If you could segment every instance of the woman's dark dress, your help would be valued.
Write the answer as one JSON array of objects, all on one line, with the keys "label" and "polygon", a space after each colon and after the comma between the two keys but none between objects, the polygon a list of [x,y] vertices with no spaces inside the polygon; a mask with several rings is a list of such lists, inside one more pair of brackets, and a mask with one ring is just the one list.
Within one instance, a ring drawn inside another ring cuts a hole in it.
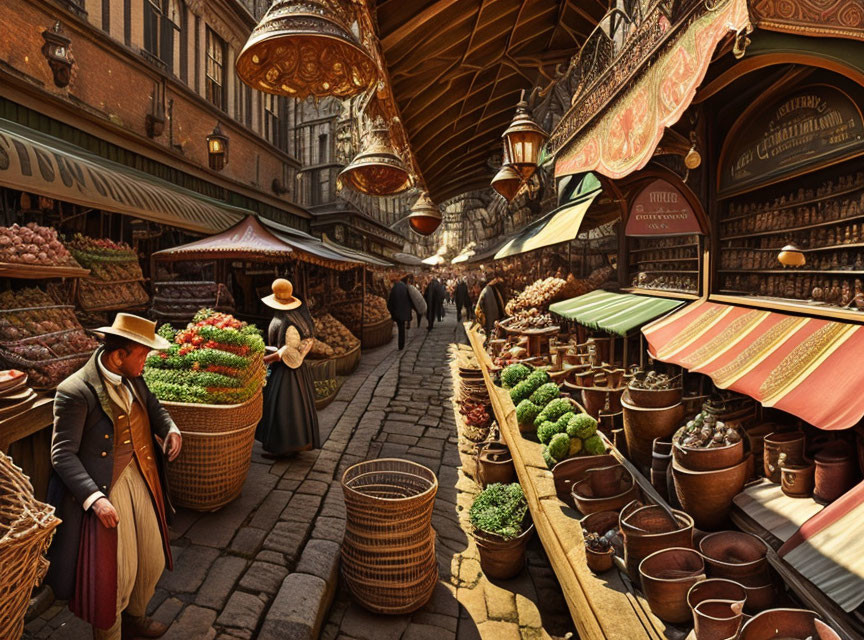
[{"label": "woman's dark dress", "polygon": [[[264,393],[262,418],[256,430],[256,439],[262,442],[264,450],[276,456],[320,447],[320,439],[317,412],[315,406],[314,386],[310,372],[305,362],[297,369],[292,369],[280,360],[270,364],[270,374]],[[293,324],[302,339],[314,337],[314,324],[305,304],[296,309],[285,311],[277,311],[268,328],[268,344],[280,348],[285,345],[286,332]]]}]

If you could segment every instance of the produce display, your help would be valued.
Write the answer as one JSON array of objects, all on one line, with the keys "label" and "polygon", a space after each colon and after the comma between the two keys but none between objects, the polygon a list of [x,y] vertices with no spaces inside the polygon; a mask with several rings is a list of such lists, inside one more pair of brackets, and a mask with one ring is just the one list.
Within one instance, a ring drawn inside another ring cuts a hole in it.
[{"label": "produce display", "polygon": [[735,428],[726,426],[724,422],[718,420],[714,414],[701,412],[689,421],[681,431],[678,443],[682,446],[692,448],[711,448],[722,447],[734,444],[741,440],[741,435]]},{"label": "produce display", "polygon": [[491,417],[486,406],[482,404],[466,402],[460,408],[460,413],[465,417],[465,421],[468,426],[483,430],[489,428],[491,421]]},{"label": "produce display", "polygon": [[77,234],[66,244],[76,260],[91,271],[91,278],[82,280],[79,285],[78,296],[79,305],[85,310],[104,309],[124,309],[146,305],[149,301],[149,297],[143,285],[143,275],[136,252],[126,243],[117,243],[108,239],[96,239]]},{"label": "produce display", "polygon": [[9,227],[0,227],[0,262],[33,265],[75,267],[81,267],[59,239],[56,230],[48,227],[43,227],[32,222],[23,227],[15,223]]},{"label": "produce display", "polygon": [[359,339],[354,336],[341,322],[328,313],[313,318],[315,329],[316,338],[321,342],[328,346],[333,352],[335,356],[341,356],[355,349],[360,343]]},{"label": "produce display", "polygon": [[680,387],[680,376],[671,377],[666,374],[661,374],[654,371],[640,372],[635,375],[630,382],[629,386],[634,389],[651,390],[667,390]]},{"label": "produce display", "polygon": [[162,324],[157,333],[173,343],[168,350],[153,354],[146,361],[144,376],[149,388],[160,400],[187,403],[218,404],[240,404],[253,397],[265,383],[265,369],[263,365],[264,343],[260,330],[227,314],[220,313],[210,309],[201,309],[185,329],[177,331],[169,324]]},{"label": "produce display", "polygon": [[35,287],[14,291],[8,290],[0,293],[0,359],[11,368],[18,368],[28,374],[32,386],[36,388],[52,388],[81,366],[98,346],[98,342],[88,335],[79,323],[71,306],[59,305],[44,291]]},{"label": "produce display", "polygon": [[337,392],[339,388],[339,384],[337,380],[333,379],[329,379],[327,380],[313,381],[316,400],[327,398]]},{"label": "produce display", "polygon": [[469,519],[472,526],[481,532],[494,535],[506,540],[511,540],[523,533],[528,507],[522,488],[518,483],[504,484],[494,482],[477,495],[469,511]]},{"label": "produce display", "polygon": [[358,300],[339,303],[331,305],[331,313],[342,323],[352,326],[359,326],[362,320],[363,324],[374,324],[390,318],[386,300],[379,296],[367,293],[365,297],[365,314],[363,302]]},{"label": "produce display", "polygon": [[513,299],[506,304],[505,310],[508,315],[513,315],[522,310],[544,306],[558,299],[568,282],[562,278],[550,277],[544,279],[538,280],[528,286]]},{"label": "produce display", "polygon": [[336,354],[333,348],[329,345],[317,338],[313,338],[313,343],[308,356],[313,359],[327,359],[335,356]]},{"label": "produce display", "polygon": [[522,381],[515,385],[510,391],[511,400],[517,405],[524,399],[529,399],[532,394],[542,385],[550,381],[548,373],[543,370],[535,370]]},{"label": "produce display", "polygon": [[522,331],[530,329],[541,329],[555,325],[551,316],[549,313],[541,313],[536,307],[526,310],[519,311],[504,323],[507,329],[518,331]]},{"label": "produce display", "polygon": [[197,311],[202,308],[209,308],[226,313],[234,312],[235,301],[224,284],[210,281],[169,281],[154,283],[154,295],[151,312],[154,317],[177,321],[186,321],[194,316]]}]

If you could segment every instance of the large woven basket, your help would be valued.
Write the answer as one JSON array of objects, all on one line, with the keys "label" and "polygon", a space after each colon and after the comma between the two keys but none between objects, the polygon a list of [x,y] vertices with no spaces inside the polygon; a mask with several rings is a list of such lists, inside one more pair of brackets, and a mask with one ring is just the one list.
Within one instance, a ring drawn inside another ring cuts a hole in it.
[{"label": "large woven basket", "polygon": [[361,346],[359,343],[355,348],[343,355],[332,358],[335,366],[336,374],[342,376],[347,376],[354,372],[359,365],[361,357]]},{"label": "large woven basket", "polygon": [[379,459],[359,463],[347,469],[341,478],[347,513],[346,531],[342,547],[342,575],[357,601],[372,612],[386,614],[406,614],[419,609],[430,599],[438,579],[438,567],[435,552],[435,535],[430,523],[438,484],[435,474],[424,466],[402,459]]},{"label": "large woven basket", "polygon": [[311,376],[313,381],[323,381],[335,379],[337,375],[335,359],[331,358],[322,360],[316,360],[307,358],[305,362],[310,371]]},{"label": "large woven basket", "polygon": [[370,349],[385,345],[392,340],[394,324],[392,318],[385,318],[375,323],[363,325],[361,336],[362,349]]},{"label": "large woven basket", "polygon": [[21,636],[32,589],[40,583],[50,565],[43,555],[50,544],[56,528],[61,522],[54,514],[54,507],[40,502],[34,498],[32,486],[20,468],[15,465],[11,458],[0,452],[0,638],[14,640]]},{"label": "large woven basket", "polygon": [[234,500],[242,490],[249,468],[256,427],[261,418],[263,408],[262,393],[260,389],[250,400],[238,405],[210,405],[187,403],[163,402],[183,435],[183,445],[179,457],[167,466],[170,494],[174,505],[201,511],[214,511]]}]

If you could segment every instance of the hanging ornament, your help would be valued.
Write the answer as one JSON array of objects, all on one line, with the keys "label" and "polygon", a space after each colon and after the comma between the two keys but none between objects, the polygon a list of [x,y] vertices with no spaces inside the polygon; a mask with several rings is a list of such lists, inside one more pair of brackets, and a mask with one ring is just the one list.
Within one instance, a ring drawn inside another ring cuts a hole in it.
[{"label": "hanging ornament", "polygon": [[491,182],[492,188],[509,202],[514,198],[522,182],[522,176],[510,164],[507,149],[505,144],[502,166],[493,178]]},{"label": "hanging ornament", "polygon": [[270,94],[283,95],[303,100],[311,95],[317,98],[332,96],[343,98],[354,96],[372,87],[378,81],[378,71],[374,62],[351,28],[351,12],[338,0],[276,0],[262,20],[255,28],[237,59],[236,70],[239,77],[251,87]]},{"label": "hanging ornament", "polygon": [[536,171],[540,149],[548,138],[548,134],[532,119],[523,90],[513,121],[502,136],[507,157],[509,157],[512,168],[521,175],[524,180],[528,178]]},{"label": "hanging ornament", "polygon": [[388,129],[382,120],[378,120],[364,140],[362,149],[349,164],[340,173],[338,179],[342,183],[363,194],[374,196],[386,196],[402,192],[411,186],[410,174],[399,156],[393,150]]},{"label": "hanging ornament", "polygon": [[415,203],[411,208],[411,213],[408,218],[409,225],[411,226],[412,230],[421,235],[426,236],[431,235],[439,226],[442,220],[441,214],[432,201],[428,193],[424,191]]}]

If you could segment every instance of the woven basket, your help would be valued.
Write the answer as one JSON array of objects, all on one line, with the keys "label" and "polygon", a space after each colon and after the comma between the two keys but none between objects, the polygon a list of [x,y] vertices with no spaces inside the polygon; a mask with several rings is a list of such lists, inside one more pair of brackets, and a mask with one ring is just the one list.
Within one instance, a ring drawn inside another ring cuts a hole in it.
[{"label": "woven basket", "polygon": [[183,446],[177,459],[167,466],[170,494],[175,505],[201,511],[214,511],[234,500],[242,490],[249,468],[256,427],[261,418],[263,407],[262,393],[260,389],[250,400],[238,405],[210,405],[187,403],[163,402],[182,434]]},{"label": "woven basket", "polygon": [[342,376],[347,376],[354,372],[359,365],[361,354],[361,347],[359,343],[355,348],[341,356],[337,356],[332,359],[334,362],[336,374]]},{"label": "woven basket", "polygon": [[361,343],[363,349],[369,349],[385,345],[392,340],[394,324],[392,318],[386,318],[372,324],[363,325],[361,335]]},{"label": "woven basket", "polygon": [[359,603],[372,612],[397,615],[413,612],[428,602],[438,580],[438,567],[435,551],[435,534],[431,527],[432,514],[438,483],[434,473],[424,466],[402,459],[379,459],[359,463],[347,469],[341,478],[347,513],[346,531],[342,547],[342,574],[352,593]]},{"label": "woven basket", "polygon": [[310,371],[313,381],[323,381],[335,379],[337,376],[335,360],[332,358],[324,360],[315,360],[307,358],[305,362]]},{"label": "woven basket", "polygon": [[35,500],[32,487],[28,479],[9,457],[0,452],[0,638],[13,640],[19,638],[23,632],[25,614],[29,604],[32,589],[39,584],[47,571],[49,563],[43,555],[50,544],[56,528],[61,522],[54,514],[54,507]]}]

